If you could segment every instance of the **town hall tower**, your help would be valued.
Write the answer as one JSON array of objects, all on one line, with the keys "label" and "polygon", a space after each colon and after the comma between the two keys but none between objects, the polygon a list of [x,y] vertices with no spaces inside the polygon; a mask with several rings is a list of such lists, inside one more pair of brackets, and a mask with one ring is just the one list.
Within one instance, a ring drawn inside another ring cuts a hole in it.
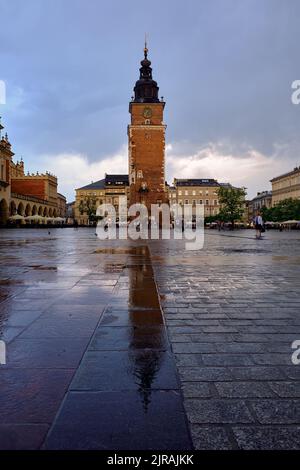
[{"label": "town hall tower", "polygon": [[129,111],[131,115],[131,122],[128,128],[129,158],[129,166],[130,204],[139,203],[145,204],[150,211],[151,204],[159,204],[167,202],[167,194],[165,188],[165,131],[166,127],[163,121],[163,115],[165,104],[163,98],[159,99],[158,94],[159,87],[152,77],[152,72],[151,63],[148,57],[148,52],[147,45],[145,42],[144,54],[144,58],[141,62],[140,77],[136,83],[134,89],[134,95],[129,106]]}]

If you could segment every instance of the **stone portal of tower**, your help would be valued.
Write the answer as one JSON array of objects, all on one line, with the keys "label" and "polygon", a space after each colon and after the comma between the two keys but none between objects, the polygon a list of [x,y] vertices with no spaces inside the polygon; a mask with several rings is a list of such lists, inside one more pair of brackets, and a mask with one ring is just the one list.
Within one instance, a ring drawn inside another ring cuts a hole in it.
[{"label": "stone portal of tower", "polygon": [[150,215],[151,204],[159,204],[167,202],[167,195],[165,187],[165,133],[166,127],[163,122],[163,113],[165,105],[163,99],[159,100],[157,83],[152,78],[152,72],[151,63],[148,59],[148,50],[145,44],[144,54],[144,58],[141,62],[140,74],[140,78],[136,83],[134,90],[134,96],[129,106],[129,111],[131,115],[131,122],[128,128],[129,154],[129,174],[130,196],[130,205],[137,203],[144,203],[147,207]]}]

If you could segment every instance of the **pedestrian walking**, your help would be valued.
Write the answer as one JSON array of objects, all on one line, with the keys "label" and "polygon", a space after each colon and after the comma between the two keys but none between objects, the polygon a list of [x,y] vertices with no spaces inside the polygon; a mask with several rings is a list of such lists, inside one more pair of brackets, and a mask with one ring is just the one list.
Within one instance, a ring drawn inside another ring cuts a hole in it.
[{"label": "pedestrian walking", "polygon": [[256,233],[256,239],[261,239],[261,235],[264,230],[263,225],[263,220],[260,212],[259,211],[254,220],[254,221]]}]

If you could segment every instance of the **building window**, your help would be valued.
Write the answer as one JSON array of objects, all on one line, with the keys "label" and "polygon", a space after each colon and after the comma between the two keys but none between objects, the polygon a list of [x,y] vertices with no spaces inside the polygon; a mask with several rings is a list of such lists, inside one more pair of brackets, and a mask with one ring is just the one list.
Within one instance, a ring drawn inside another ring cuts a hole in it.
[{"label": "building window", "polygon": [[196,205],[196,200],[192,200],[192,204],[195,205]]},{"label": "building window", "polygon": [[138,170],[137,173],[137,179],[142,179],[143,178],[143,174],[142,170]]},{"label": "building window", "polygon": [[216,200],[214,200],[214,204],[215,206],[218,205],[218,201]]},{"label": "building window", "polygon": [[183,202],[186,204],[190,203],[189,202],[189,200],[187,199]]},{"label": "building window", "polygon": [[199,201],[200,206],[201,205],[203,204],[203,200],[201,198]]},{"label": "building window", "polygon": [[209,205],[209,200],[206,200],[206,205]]},{"label": "building window", "polygon": [[182,191],[180,189],[178,192],[179,197],[180,196],[182,195]]},{"label": "building window", "polygon": [[189,194],[187,190],[186,189],[185,194],[187,196]]},{"label": "building window", "polygon": [[1,164],[1,180],[4,180],[5,179],[4,174],[4,166],[5,165]]},{"label": "building window", "polygon": [[194,196],[196,195],[196,191],[194,189],[192,192],[193,197]]}]

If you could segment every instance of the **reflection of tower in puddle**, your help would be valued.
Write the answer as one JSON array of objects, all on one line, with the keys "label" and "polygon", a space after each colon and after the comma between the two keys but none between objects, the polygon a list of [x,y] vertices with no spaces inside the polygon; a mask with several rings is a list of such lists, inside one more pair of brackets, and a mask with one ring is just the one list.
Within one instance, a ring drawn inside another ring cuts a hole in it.
[{"label": "reflection of tower in puddle", "polygon": [[163,320],[161,312],[148,249],[147,247],[136,247],[134,251],[134,256],[130,257],[129,266],[129,318],[132,328],[132,334],[129,353],[132,366],[132,372],[139,387],[138,390],[142,398],[144,410],[146,413],[151,400],[152,385],[161,366],[166,349]]}]

